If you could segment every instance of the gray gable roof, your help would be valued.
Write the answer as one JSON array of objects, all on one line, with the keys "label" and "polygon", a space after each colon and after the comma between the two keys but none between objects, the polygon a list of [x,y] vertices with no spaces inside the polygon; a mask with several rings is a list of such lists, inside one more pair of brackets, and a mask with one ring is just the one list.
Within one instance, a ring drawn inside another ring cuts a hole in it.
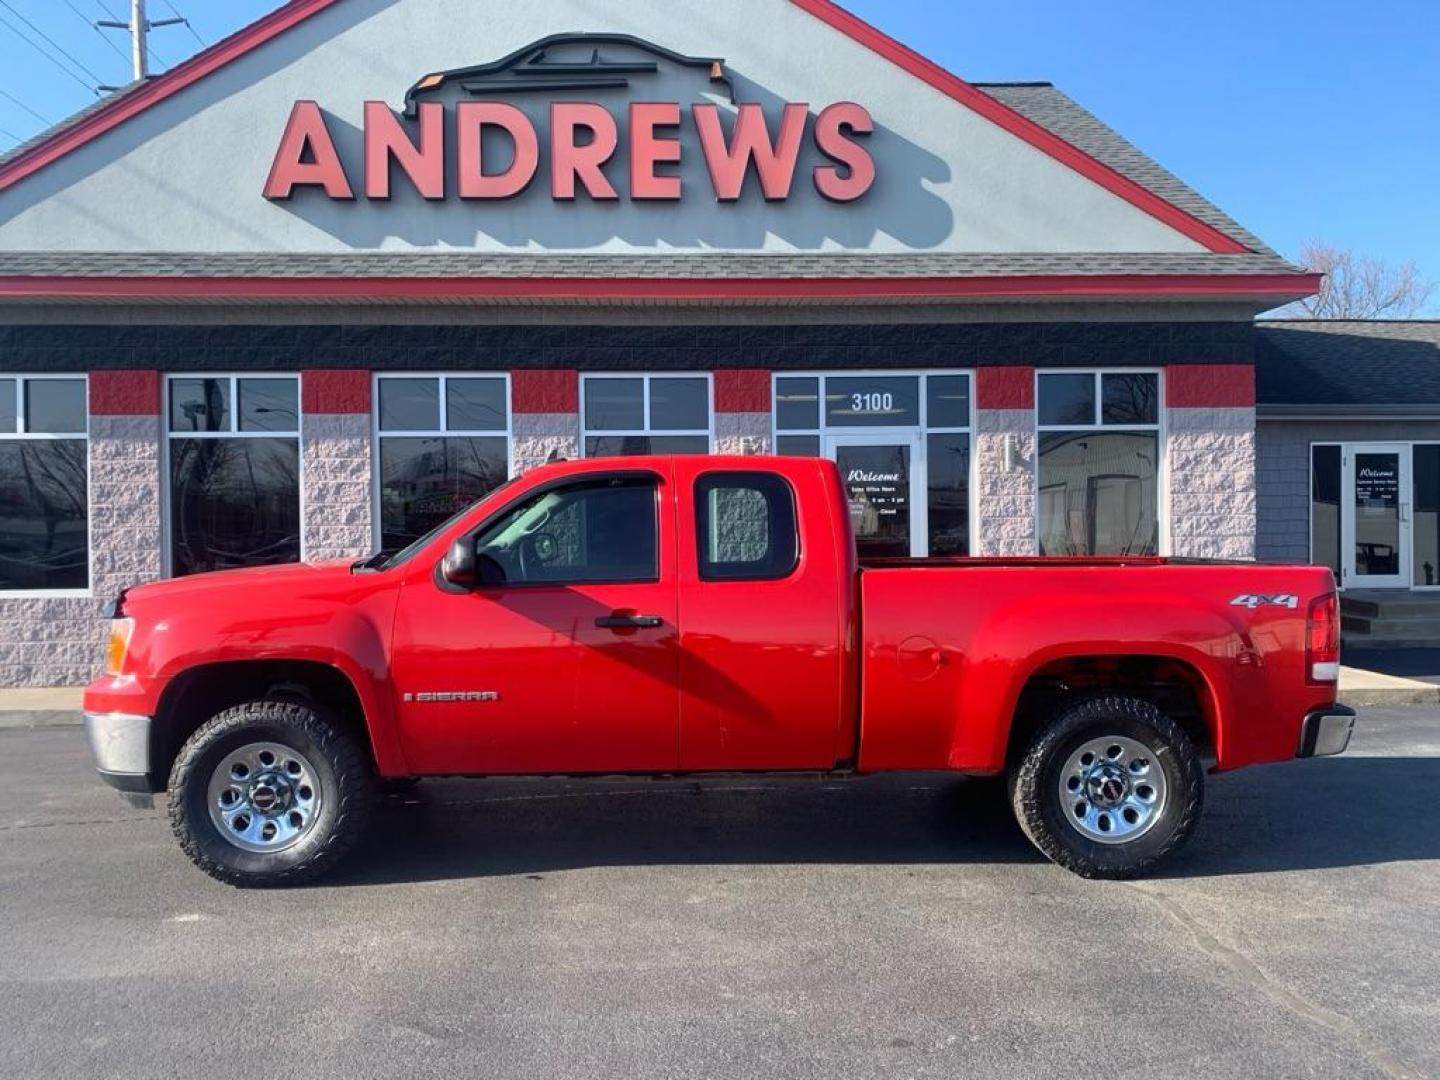
[{"label": "gray gable roof", "polygon": [[1253,234],[1050,83],[980,83],[972,84],[1000,102],[1203,222],[1226,234],[1254,252],[1271,255],[1280,263],[1280,257]]},{"label": "gray gable roof", "polygon": [[1257,408],[1262,416],[1309,415],[1440,415],[1440,320],[1264,320],[1256,322],[1256,364]]}]

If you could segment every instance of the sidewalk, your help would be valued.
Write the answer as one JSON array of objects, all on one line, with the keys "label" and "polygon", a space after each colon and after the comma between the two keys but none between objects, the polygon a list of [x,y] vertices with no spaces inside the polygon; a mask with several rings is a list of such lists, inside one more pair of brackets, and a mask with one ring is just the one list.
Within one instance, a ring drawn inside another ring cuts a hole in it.
[{"label": "sidewalk", "polygon": [[[1341,670],[1339,700],[1352,706],[1387,706],[1413,704],[1440,704],[1440,672],[1414,677],[1386,673],[1397,668],[1407,671],[1414,666],[1382,652],[1356,649],[1346,654],[1351,660],[1367,666],[1343,666]],[[80,688],[35,688],[31,689],[0,689],[0,728],[47,726],[80,723],[81,693]]]}]

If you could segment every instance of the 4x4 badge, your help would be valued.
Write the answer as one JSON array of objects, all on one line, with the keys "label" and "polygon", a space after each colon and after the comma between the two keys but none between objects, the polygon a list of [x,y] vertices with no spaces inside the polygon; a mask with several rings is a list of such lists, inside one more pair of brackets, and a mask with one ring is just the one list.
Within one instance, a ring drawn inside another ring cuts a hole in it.
[{"label": "4x4 badge", "polygon": [[1299,597],[1293,594],[1239,594],[1230,601],[1230,605],[1244,607],[1252,610],[1261,606],[1276,606],[1291,609],[1297,609],[1299,602]]}]

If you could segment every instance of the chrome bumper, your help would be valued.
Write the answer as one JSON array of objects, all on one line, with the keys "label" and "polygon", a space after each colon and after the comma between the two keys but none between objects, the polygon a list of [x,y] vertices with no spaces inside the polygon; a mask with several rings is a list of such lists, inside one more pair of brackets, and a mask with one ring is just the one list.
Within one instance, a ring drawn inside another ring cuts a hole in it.
[{"label": "chrome bumper", "polygon": [[85,712],[85,728],[98,772],[105,782],[123,792],[153,792],[150,774],[149,752],[150,716],[121,713],[97,713]]},{"label": "chrome bumper", "polygon": [[1357,713],[1351,708],[1339,704],[1307,714],[1303,722],[1297,757],[1331,756],[1343,753],[1348,747]]}]

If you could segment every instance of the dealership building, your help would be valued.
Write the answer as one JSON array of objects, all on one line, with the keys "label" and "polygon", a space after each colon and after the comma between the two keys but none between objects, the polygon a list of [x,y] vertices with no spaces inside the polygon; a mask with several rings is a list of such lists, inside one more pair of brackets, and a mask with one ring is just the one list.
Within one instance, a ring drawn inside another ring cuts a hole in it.
[{"label": "dealership building", "polygon": [[508,478],[553,458],[673,452],[823,454],[841,465],[863,555],[1135,555],[1312,560],[1332,565],[1348,586],[1413,590],[1440,585],[1440,334],[1425,324],[1256,323],[1256,315],[1314,292],[1318,283],[1048,83],[966,83],[825,0],[635,0],[606,7],[570,0],[296,0],[163,75],[121,91],[0,158],[0,686],[85,682],[97,663],[102,608],[125,587],[154,578],[272,562],[350,558],[405,543]]}]

